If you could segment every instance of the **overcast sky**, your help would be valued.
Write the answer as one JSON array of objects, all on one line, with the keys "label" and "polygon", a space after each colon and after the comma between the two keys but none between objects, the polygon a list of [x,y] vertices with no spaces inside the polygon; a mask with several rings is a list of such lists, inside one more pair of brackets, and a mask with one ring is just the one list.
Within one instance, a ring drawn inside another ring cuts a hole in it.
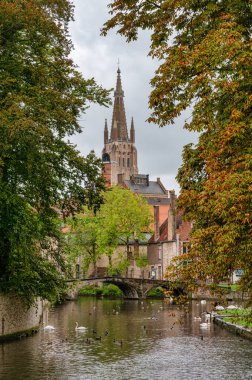
[{"label": "overcast sky", "polygon": [[[110,0],[73,0],[75,7],[75,22],[71,24],[70,29],[71,36],[75,49],[72,54],[74,61],[78,66],[85,78],[94,77],[99,84],[106,88],[114,88],[116,83],[117,63],[120,59],[120,65],[127,121],[129,131],[131,118],[134,117],[136,136],[136,145],[138,152],[138,168],[140,174],[149,174],[154,181],[159,176],[167,189],[174,189],[179,193],[179,187],[175,179],[177,171],[181,164],[182,149],[185,144],[195,141],[195,135],[183,129],[184,120],[188,117],[188,112],[179,118],[174,125],[161,128],[145,121],[150,114],[148,107],[148,98],[151,88],[149,84],[158,63],[147,57],[150,41],[148,32],[141,32],[138,41],[129,44],[115,32],[110,32],[107,37],[100,37],[100,29],[109,16],[107,6]],[[107,117],[109,129],[111,125],[112,107],[108,108],[97,106],[92,104],[80,121],[84,132],[73,139],[81,153],[85,155],[93,149],[100,158],[103,145],[103,134],[105,119]]]}]

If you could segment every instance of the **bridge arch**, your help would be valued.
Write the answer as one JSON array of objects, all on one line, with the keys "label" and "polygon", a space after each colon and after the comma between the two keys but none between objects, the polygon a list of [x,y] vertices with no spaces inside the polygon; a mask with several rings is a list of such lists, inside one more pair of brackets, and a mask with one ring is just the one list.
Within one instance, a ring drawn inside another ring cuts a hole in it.
[{"label": "bridge arch", "polygon": [[84,285],[99,284],[105,283],[117,285],[122,291],[125,297],[131,299],[146,298],[147,294],[152,288],[161,287],[165,288],[168,290],[172,290],[175,296],[184,292],[181,286],[173,287],[170,282],[162,280],[140,279],[131,278],[111,277],[105,277],[103,278],[92,278],[76,280],[72,280],[66,281],[70,284],[69,289],[72,289],[68,293],[70,299],[77,297],[79,291]]},{"label": "bridge arch", "polygon": [[117,286],[123,293],[126,298],[137,299],[139,298],[139,295],[137,289],[126,281],[123,281],[123,279],[113,278],[109,278],[104,280],[101,282],[108,284],[113,284]]}]

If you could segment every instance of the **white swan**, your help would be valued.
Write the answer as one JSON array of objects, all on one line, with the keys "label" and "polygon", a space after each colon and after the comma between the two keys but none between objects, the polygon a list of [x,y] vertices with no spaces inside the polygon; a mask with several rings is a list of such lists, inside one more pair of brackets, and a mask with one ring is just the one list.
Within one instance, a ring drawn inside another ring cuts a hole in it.
[{"label": "white swan", "polygon": [[234,305],[229,305],[227,308],[227,309],[232,310],[239,309],[239,307]]},{"label": "white swan", "polygon": [[76,322],[76,325],[75,330],[81,331],[85,331],[88,329],[86,327],[82,326],[78,326],[78,322]]},{"label": "white swan", "polygon": [[217,305],[215,308],[215,310],[219,311],[224,310],[226,309],[222,306],[221,305]]},{"label": "white swan", "polygon": [[200,327],[203,328],[209,328],[210,327],[210,323],[204,322],[202,323],[200,323]]},{"label": "white swan", "polygon": [[45,328],[43,329],[47,331],[51,331],[55,330],[55,327],[51,325],[47,325],[42,328]]}]

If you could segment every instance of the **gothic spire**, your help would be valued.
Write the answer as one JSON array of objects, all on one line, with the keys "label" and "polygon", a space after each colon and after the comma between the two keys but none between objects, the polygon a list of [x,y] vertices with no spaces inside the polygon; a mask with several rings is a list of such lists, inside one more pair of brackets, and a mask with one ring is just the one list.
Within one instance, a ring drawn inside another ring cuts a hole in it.
[{"label": "gothic spire", "polygon": [[113,115],[111,129],[111,140],[114,141],[122,140],[123,141],[128,141],[128,135],[126,117],[123,96],[124,98],[124,92],[122,89],[121,76],[121,72],[119,66],[117,72],[117,77],[116,88],[114,94],[114,102]]}]

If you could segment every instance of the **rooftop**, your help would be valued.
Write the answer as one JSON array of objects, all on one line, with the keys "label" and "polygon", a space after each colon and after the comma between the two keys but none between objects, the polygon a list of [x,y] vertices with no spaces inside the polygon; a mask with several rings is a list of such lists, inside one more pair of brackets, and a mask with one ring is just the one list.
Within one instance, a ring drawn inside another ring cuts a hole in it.
[{"label": "rooftop", "polygon": [[167,195],[167,193],[164,188],[160,181],[149,181],[148,176],[139,174],[133,178],[124,181],[125,185],[132,191],[138,194],[142,194],[145,195],[149,194],[154,195]]}]

